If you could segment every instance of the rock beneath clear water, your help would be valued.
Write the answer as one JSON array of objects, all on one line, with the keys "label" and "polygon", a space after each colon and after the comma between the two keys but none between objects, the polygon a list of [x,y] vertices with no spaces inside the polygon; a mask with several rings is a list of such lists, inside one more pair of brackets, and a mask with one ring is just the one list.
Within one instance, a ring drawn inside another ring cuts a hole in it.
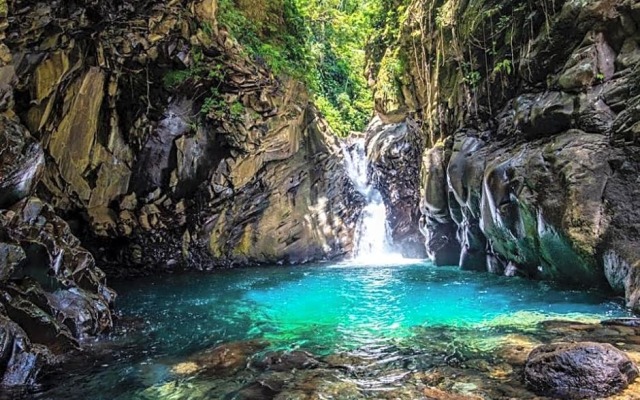
[{"label": "rock beneath clear water", "polygon": [[274,399],[279,392],[273,389],[265,382],[254,382],[225,398],[236,400],[269,400]]},{"label": "rock beneath clear water", "polygon": [[617,318],[615,319],[610,319],[601,321],[601,324],[605,326],[623,326],[627,327],[640,328],[640,318]]},{"label": "rock beneath clear water", "polygon": [[364,397],[356,382],[352,379],[346,379],[342,376],[338,376],[334,371],[325,369],[315,369],[311,370],[303,370],[296,374],[294,379],[288,382],[286,388],[281,391],[273,400],[310,400],[326,398],[327,399],[360,399]]},{"label": "rock beneath clear water", "polygon": [[262,358],[251,365],[263,369],[282,372],[287,371],[306,369],[313,369],[320,366],[320,361],[315,358],[312,354],[305,351],[297,350],[289,352],[269,352]]},{"label": "rock beneath clear water", "polygon": [[277,372],[269,372],[259,376],[257,379],[233,394],[231,397],[235,400],[239,400],[243,399],[248,400],[270,400],[276,398],[286,387],[288,385],[295,380],[295,376],[289,373]]},{"label": "rock beneath clear water", "polygon": [[524,375],[526,384],[538,394],[568,399],[576,399],[604,397],[619,393],[635,380],[639,373],[638,368],[626,354],[611,345],[591,342],[579,343],[558,343],[540,346],[531,352],[525,366]]},{"label": "rock beneath clear water", "polygon": [[427,388],[422,392],[427,400],[478,400],[482,398],[474,395],[460,394],[448,392],[435,388]]},{"label": "rock beneath clear water", "polygon": [[248,366],[250,360],[254,355],[268,346],[267,342],[260,340],[249,340],[245,341],[232,342],[220,345],[213,348],[204,350],[189,357],[184,361],[175,365],[171,368],[171,372],[178,375],[189,375],[197,373],[214,376],[229,376]]}]

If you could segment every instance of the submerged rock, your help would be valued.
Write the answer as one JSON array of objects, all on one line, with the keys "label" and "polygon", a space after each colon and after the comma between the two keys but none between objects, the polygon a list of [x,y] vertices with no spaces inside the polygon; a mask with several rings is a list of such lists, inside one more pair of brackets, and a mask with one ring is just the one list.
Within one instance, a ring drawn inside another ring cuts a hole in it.
[{"label": "submerged rock", "polygon": [[481,397],[471,395],[459,394],[447,392],[436,388],[426,388],[423,392],[426,399],[431,400],[477,400]]},{"label": "submerged rock", "polygon": [[524,375],[526,384],[538,394],[568,399],[577,399],[609,396],[620,392],[636,379],[639,373],[637,367],[628,356],[611,345],[591,342],[579,343],[558,343],[540,346],[531,352],[525,366]]},{"label": "submerged rock", "polygon": [[610,319],[601,321],[601,324],[605,326],[623,326],[627,327],[640,328],[640,318],[617,318],[615,319]]},{"label": "submerged rock", "polygon": [[229,376],[248,366],[250,360],[254,355],[268,346],[267,342],[259,340],[251,340],[247,341],[243,341],[227,343],[195,354],[189,357],[184,361],[175,365],[171,368],[171,372],[178,375],[191,375],[197,373],[214,376]]},{"label": "submerged rock", "polygon": [[263,369],[281,372],[304,369],[313,369],[320,366],[320,362],[311,354],[305,351],[295,350],[297,351],[285,352],[270,352],[264,355],[264,357],[252,363],[253,366]]}]

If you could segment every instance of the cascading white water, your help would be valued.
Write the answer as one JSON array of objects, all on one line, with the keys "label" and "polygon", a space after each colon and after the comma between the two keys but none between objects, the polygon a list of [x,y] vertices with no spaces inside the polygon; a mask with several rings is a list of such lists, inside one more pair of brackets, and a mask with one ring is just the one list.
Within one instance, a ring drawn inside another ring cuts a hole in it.
[{"label": "cascading white water", "polygon": [[390,239],[388,233],[386,219],[386,209],[380,193],[369,182],[367,171],[368,166],[364,138],[350,138],[350,144],[343,144],[343,151],[347,172],[355,187],[364,197],[366,202],[356,229],[355,236],[356,249],[354,253],[356,261],[365,263],[370,262],[380,263],[391,259],[396,260],[403,257],[392,253],[390,246]]}]

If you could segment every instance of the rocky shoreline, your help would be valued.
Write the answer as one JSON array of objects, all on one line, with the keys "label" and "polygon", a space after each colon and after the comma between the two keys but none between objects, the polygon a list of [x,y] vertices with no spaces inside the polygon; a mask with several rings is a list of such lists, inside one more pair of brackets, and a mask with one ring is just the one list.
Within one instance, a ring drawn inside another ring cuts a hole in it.
[{"label": "rocky shoreline", "polygon": [[12,0],[0,2],[0,330],[0,383],[7,386],[33,384],[40,367],[56,363],[85,338],[99,335],[111,329],[114,294],[106,285],[106,278],[173,272],[190,269],[207,270],[234,266],[283,263],[294,264],[343,257],[352,251],[353,232],[362,202],[345,172],[339,143],[309,99],[306,88],[296,81],[273,75],[264,65],[248,59],[240,45],[216,24],[216,0],[173,2],[36,2]]},{"label": "rocky shoreline", "polygon": [[[397,179],[415,195],[415,170],[421,171],[419,200],[422,217],[420,223],[430,258],[440,265],[458,264],[463,268],[507,275],[568,282],[578,286],[608,286],[625,295],[628,307],[638,310],[638,272],[640,252],[638,186],[640,71],[640,7],[635,1],[567,1],[539,4],[516,1],[481,2],[471,6],[468,2],[449,1],[442,4],[428,0],[411,1],[397,38],[378,37],[378,47],[370,51],[369,74],[376,83],[376,113],[385,124],[420,125],[424,143],[421,167],[415,166],[415,148],[421,146],[409,137],[395,146],[408,148],[404,166],[386,160],[387,168],[402,172]],[[395,182],[385,182],[384,186],[392,188]]]},{"label": "rocky shoreline", "polygon": [[[197,351],[181,359],[161,358],[148,368],[151,375],[154,370],[168,370],[164,383],[139,388],[142,398],[165,396],[176,398],[226,398],[260,400],[265,399],[285,399],[308,400],[322,398],[357,399],[396,399],[463,400],[550,399],[554,398],[577,399],[606,397],[615,400],[631,400],[640,396],[640,382],[636,365],[640,360],[640,332],[636,318],[615,321],[587,322],[548,320],[540,322],[532,328],[508,324],[480,332],[463,328],[437,327],[418,328],[411,340],[388,345],[377,359],[365,349],[319,355],[303,350],[272,350],[268,341],[258,339],[226,343]],[[63,396],[63,392],[51,391],[56,380],[89,369],[101,370],[101,366],[128,357],[126,340],[120,349],[116,343],[119,335],[138,335],[145,327],[137,324],[126,329],[127,323],[117,325],[112,344],[98,342],[90,346],[82,361],[78,359],[49,372],[39,389],[48,398]],[[7,393],[14,399],[38,397],[39,390],[29,391],[16,390]],[[544,362],[539,362],[540,354],[547,358]]]}]

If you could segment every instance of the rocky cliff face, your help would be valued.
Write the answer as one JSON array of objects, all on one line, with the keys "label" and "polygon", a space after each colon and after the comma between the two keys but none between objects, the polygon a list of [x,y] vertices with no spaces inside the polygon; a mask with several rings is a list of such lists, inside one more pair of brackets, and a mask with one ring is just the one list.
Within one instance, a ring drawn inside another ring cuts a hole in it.
[{"label": "rocky cliff face", "polygon": [[345,173],[340,146],[298,82],[273,76],[259,61],[250,60],[243,49],[216,22],[217,1],[63,1],[47,2],[13,0],[0,2],[0,227],[0,385],[31,383],[40,366],[54,362],[57,356],[80,346],[78,340],[110,329],[114,296],[97,264],[112,277],[183,268],[203,269],[255,263],[299,263],[348,255],[351,251],[353,232],[362,202]]},{"label": "rocky cliff face", "polygon": [[251,263],[301,262],[345,255],[351,250],[351,235],[359,202],[344,171],[338,144],[309,100],[304,87],[294,81],[274,77],[264,66],[248,59],[241,47],[215,22],[216,1],[193,2],[131,1],[118,5],[107,2],[82,2],[58,4],[9,2],[10,17],[5,42],[13,56],[15,111],[43,145],[47,160],[39,193],[67,218],[104,267],[114,274],[149,269],[196,265],[200,268]]},{"label": "rocky cliff face", "polygon": [[397,123],[408,118],[422,122],[426,144],[422,160],[421,197],[424,228],[429,255],[440,264],[459,263],[463,268],[589,285],[607,284],[626,296],[628,305],[639,310],[640,218],[637,192],[640,121],[640,5],[634,1],[482,1],[478,2],[413,0],[409,4],[396,41],[386,48],[372,52],[369,70],[376,78],[376,109],[385,123]]},{"label": "rocky cliff face", "polygon": [[395,124],[386,124],[376,117],[367,128],[366,137],[366,149],[370,179],[371,183],[381,194],[387,210],[387,220],[390,232],[391,245],[395,251],[406,257],[419,259],[426,256],[424,241],[419,228],[419,223],[421,216],[419,207],[420,197],[420,168],[421,150],[424,146],[424,141],[421,129],[414,121],[409,120]]}]

